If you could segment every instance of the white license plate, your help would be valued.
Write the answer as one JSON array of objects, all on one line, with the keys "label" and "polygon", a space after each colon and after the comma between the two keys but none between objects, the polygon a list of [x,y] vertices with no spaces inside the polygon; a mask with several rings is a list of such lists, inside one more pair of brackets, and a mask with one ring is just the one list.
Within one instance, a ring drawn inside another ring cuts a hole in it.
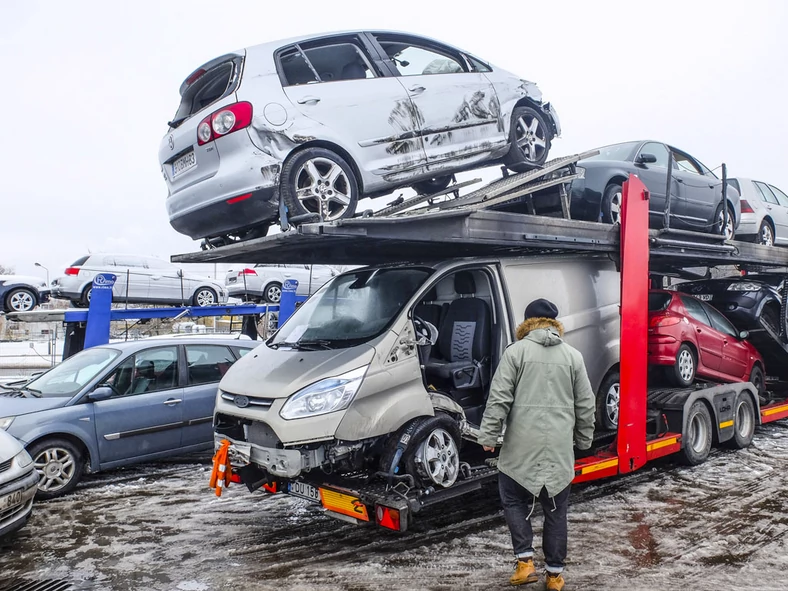
[{"label": "white license plate", "polygon": [[711,301],[714,297],[710,294],[701,294],[694,296],[698,299],[702,301]]},{"label": "white license plate", "polygon": [[172,163],[172,177],[175,178],[197,166],[194,150],[180,157]]},{"label": "white license plate", "polygon": [[19,490],[6,496],[0,497],[0,511],[4,511],[12,508],[22,504],[23,498],[23,491]]},{"label": "white license plate", "polygon": [[289,494],[315,502],[320,503],[320,496],[318,488],[306,483],[296,481],[288,483],[288,490]]}]

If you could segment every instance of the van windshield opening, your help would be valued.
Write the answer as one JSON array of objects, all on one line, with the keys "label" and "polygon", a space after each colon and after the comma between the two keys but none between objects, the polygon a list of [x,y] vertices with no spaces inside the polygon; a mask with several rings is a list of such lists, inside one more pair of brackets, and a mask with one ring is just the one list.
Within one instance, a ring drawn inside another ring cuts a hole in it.
[{"label": "van windshield opening", "polygon": [[332,280],[302,305],[268,343],[270,347],[289,346],[304,348],[339,348],[357,345],[376,337],[388,328],[413,295],[432,273],[430,268],[386,268],[382,269],[366,269],[341,275]]}]

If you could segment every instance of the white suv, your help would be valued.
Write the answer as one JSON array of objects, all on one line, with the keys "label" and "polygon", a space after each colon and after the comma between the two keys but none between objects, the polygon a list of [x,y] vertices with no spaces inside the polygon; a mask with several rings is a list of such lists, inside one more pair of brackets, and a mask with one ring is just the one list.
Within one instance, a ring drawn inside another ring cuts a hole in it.
[{"label": "white suv", "polygon": [[284,264],[275,264],[269,265],[259,264],[252,267],[228,271],[225,278],[225,285],[231,297],[240,297],[246,300],[263,301],[274,304],[278,304],[281,297],[282,286],[287,279],[294,279],[299,282],[296,290],[297,295],[311,295],[337,273],[331,267],[322,265]]},{"label": "white suv", "polygon": [[64,275],[54,279],[51,285],[51,295],[55,298],[70,300],[77,308],[89,305],[93,279],[98,273],[112,273],[117,277],[113,290],[113,301],[117,302],[207,306],[226,303],[228,294],[218,281],[206,277],[188,274],[176,266],[166,261],[153,257],[122,254],[94,254],[81,257],[67,268]]}]

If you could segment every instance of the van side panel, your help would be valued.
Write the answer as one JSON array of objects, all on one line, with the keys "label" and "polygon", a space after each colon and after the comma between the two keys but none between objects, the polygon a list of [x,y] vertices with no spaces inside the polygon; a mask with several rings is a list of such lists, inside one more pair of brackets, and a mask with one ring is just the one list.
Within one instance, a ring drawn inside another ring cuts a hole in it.
[{"label": "van side panel", "polygon": [[592,387],[597,391],[606,373],[619,362],[620,322],[619,308],[620,298],[620,276],[613,262],[606,258],[592,257],[581,259],[556,256],[536,259],[503,259],[500,264],[511,307],[510,313],[515,327],[523,318],[525,308],[534,299],[545,298],[555,303],[559,311],[559,319],[565,327],[565,340],[580,351],[584,358]]}]

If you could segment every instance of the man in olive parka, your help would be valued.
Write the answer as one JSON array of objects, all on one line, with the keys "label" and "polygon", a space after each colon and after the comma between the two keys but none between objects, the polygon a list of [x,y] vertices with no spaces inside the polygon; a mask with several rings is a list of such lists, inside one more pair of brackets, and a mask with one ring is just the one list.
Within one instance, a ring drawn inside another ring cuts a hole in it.
[{"label": "man in olive parka", "polygon": [[583,451],[591,447],[594,429],[595,399],[581,354],[562,340],[563,326],[557,321],[558,311],[553,303],[539,298],[526,307],[524,322],[517,327],[517,341],[505,350],[492,381],[478,441],[488,451],[493,451],[503,430],[503,442],[498,461],[500,495],[518,563],[510,582],[515,585],[538,581],[533,561],[533,534],[530,518],[538,498],[544,514],[543,549],[545,556],[548,590],[559,591],[565,586],[562,574],[567,552],[567,515],[570,484],[574,476],[574,446]]}]

